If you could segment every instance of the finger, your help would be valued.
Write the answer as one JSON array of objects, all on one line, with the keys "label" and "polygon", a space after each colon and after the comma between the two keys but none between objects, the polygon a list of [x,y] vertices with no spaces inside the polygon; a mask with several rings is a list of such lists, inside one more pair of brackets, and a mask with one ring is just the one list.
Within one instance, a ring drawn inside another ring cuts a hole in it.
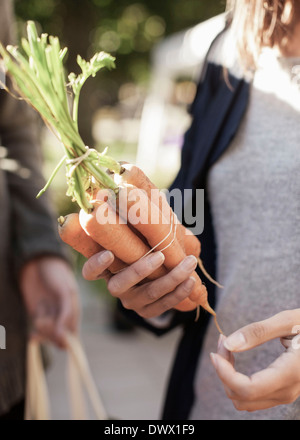
[{"label": "finger", "polygon": [[217,353],[229,362],[234,366],[234,357],[232,353],[229,350],[228,351],[224,345],[226,338],[223,334],[220,334],[219,338],[218,343]]},{"label": "finger", "polygon": [[[165,300],[155,305],[155,310],[158,310],[162,305],[162,308],[173,307],[176,299],[189,296],[194,286],[193,282],[194,278],[190,279],[189,278],[194,271],[197,264],[197,261],[195,257],[191,256],[192,257],[187,257],[177,266],[167,274],[158,279],[137,287],[125,298],[121,294],[120,298],[122,301],[126,300],[126,308],[144,309],[144,307],[156,302],[162,298]],[[171,292],[176,294],[165,298],[164,297]],[[179,301],[174,305],[178,305]]]},{"label": "finger", "polygon": [[45,340],[44,339],[36,330],[32,328],[30,332],[29,339],[34,341],[38,343],[41,343]]},{"label": "finger", "polygon": [[195,278],[191,277],[187,280],[186,280],[178,286],[177,286],[175,290],[165,295],[161,298],[153,303],[145,306],[140,310],[137,311],[142,317],[147,319],[159,316],[165,312],[173,308],[190,295],[192,291],[195,284]]},{"label": "finger", "polygon": [[263,321],[253,323],[242,328],[228,336],[224,344],[228,351],[239,352],[251,349],[272,339],[279,338],[292,334],[297,334],[300,327],[300,309],[296,309],[294,310],[281,312]]},{"label": "finger", "polygon": [[[218,342],[218,346],[217,353],[229,362],[234,368],[234,363],[235,363],[233,354],[225,348],[224,343],[226,336],[222,334],[220,334]],[[223,383],[224,388],[227,395],[230,399],[232,397],[232,393],[230,389]]]},{"label": "finger", "polygon": [[61,298],[60,302],[59,313],[56,324],[55,331],[55,337],[61,341],[65,341],[66,332],[70,331],[70,332],[74,333],[78,330],[79,314],[79,308],[77,302],[73,299],[77,296],[75,292],[73,292],[69,295],[65,295]]},{"label": "finger", "polygon": [[277,406],[279,404],[277,400],[267,400],[250,402],[246,401],[239,401],[233,400],[234,407],[239,411],[244,411],[251,412],[268,409]]},{"label": "finger", "polygon": [[281,342],[283,346],[287,349],[291,348],[295,350],[299,350],[300,348],[300,334],[296,334],[298,335],[291,335],[281,338],[280,339]]},{"label": "finger", "polygon": [[[254,390],[253,383],[249,377],[236,371],[230,362],[229,362],[221,356],[215,353],[214,352],[211,356],[212,362],[216,370],[218,376],[226,389],[228,397],[233,400],[250,401],[258,400],[257,397],[257,390]],[[266,394],[262,389],[261,393],[263,396]]]},{"label": "finger", "polygon": [[164,254],[161,252],[154,252],[148,256],[141,259],[124,269],[120,272],[113,276],[111,278],[108,283],[108,289],[112,295],[119,297],[123,293],[127,291],[142,281],[154,272],[158,268],[164,263]]},{"label": "finger", "polygon": [[284,337],[285,338],[280,338],[280,341],[283,346],[287,349],[291,347],[292,345],[292,339]]},{"label": "finger", "polygon": [[56,334],[55,328],[55,324],[54,320],[49,317],[45,317],[43,318],[38,318],[33,322],[34,330],[34,334],[42,341],[52,342],[53,343],[57,346],[61,348],[65,346],[63,338]]},{"label": "finger", "polygon": [[71,311],[69,319],[69,325],[68,327],[71,332],[77,334],[79,331],[81,312],[81,307],[80,305],[78,292],[76,290],[76,294],[72,295],[71,304]]},{"label": "finger", "polygon": [[58,309],[58,305],[54,302],[50,300],[49,299],[49,298],[42,297],[38,302],[36,305],[35,309],[32,314],[32,319],[35,320],[40,318],[41,319],[47,317],[48,317],[54,320],[58,315],[59,310]]},{"label": "finger", "polygon": [[[217,373],[227,391],[227,395],[233,400],[250,401],[275,400],[279,400],[279,395],[285,388],[285,393],[289,387],[288,384],[292,382],[296,383],[299,379],[296,372],[299,360],[294,353],[288,353],[286,352],[268,367],[256,373],[249,377],[236,371],[232,365],[226,360],[217,354],[212,354],[211,358]],[[291,397],[284,398],[287,400]]]},{"label": "finger", "polygon": [[195,257],[191,255],[192,256],[187,256],[184,260],[167,274],[156,280],[152,282],[151,287],[154,291],[160,292],[160,297],[175,290],[179,285],[188,279],[192,274],[197,266],[197,261]]},{"label": "finger", "polygon": [[111,265],[114,260],[114,256],[112,252],[105,250],[90,257],[85,263],[82,269],[82,274],[85,279],[89,281],[97,280],[102,277],[104,278],[107,274],[106,272],[107,268]]}]

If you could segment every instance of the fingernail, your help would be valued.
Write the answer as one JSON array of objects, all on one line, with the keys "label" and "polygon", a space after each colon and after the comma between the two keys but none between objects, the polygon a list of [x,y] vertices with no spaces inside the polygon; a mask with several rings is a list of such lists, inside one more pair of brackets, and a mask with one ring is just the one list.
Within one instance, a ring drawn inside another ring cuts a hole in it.
[{"label": "fingernail", "polygon": [[218,366],[218,363],[216,357],[214,353],[210,353],[210,358],[212,362],[214,367],[215,367],[216,370]]},{"label": "fingernail", "polygon": [[222,345],[225,339],[225,336],[221,334],[220,335],[218,341],[218,351],[220,351]]},{"label": "fingernail", "polygon": [[187,257],[186,257],[182,263],[182,266],[185,271],[190,271],[196,268],[197,264],[197,260],[195,256],[191,255]]},{"label": "fingernail", "polygon": [[232,351],[240,349],[246,344],[246,340],[243,334],[244,333],[239,332],[237,333],[235,333],[228,337],[224,343],[225,348],[230,351]]},{"label": "fingernail", "polygon": [[105,264],[109,262],[113,257],[113,256],[112,252],[108,251],[106,251],[101,254],[100,254],[98,258],[98,262],[101,264]]},{"label": "fingernail", "polygon": [[195,284],[195,278],[191,277],[189,277],[188,280],[185,281],[184,285],[184,289],[189,292],[190,291],[192,290]]},{"label": "fingernail", "polygon": [[155,265],[155,267],[164,262],[165,257],[163,253],[161,252],[157,252],[151,255],[150,254],[149,261],[150,265],[154,267]]}]

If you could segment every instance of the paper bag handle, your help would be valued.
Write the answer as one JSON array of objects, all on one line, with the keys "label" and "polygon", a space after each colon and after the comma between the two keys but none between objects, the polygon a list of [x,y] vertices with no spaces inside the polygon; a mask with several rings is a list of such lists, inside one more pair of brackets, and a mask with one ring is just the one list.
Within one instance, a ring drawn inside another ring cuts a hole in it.
[{"label": "paper bag handle", "polygon": [[[70,333],[66,335],[68,360],[67,369],[68,386],[72,415],[73,420],[82,420],[87,419],[87,413],[85,405],[85,397],[83,392],[83,388],[85,389],[93,410],[98,420],[107,420],[107,415],[93,378],[90,369],[83,347],[77,336]],[[51,420],[49,394],[42,360],[40,344],[36,340],[32,339],[28,342],[27,353],[27,380],[26,391],[25,420]]]}]

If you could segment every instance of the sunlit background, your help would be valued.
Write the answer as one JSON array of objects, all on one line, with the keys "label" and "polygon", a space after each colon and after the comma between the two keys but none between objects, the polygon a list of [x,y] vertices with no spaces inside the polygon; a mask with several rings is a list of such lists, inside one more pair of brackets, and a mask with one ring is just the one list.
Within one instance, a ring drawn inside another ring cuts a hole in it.
[{"label": "sunlit background", "polygon": [[[87,60],[97,51],[104,50],[116,56],[116,70],[104,71],[86,84],[82,92],[79,113],[80,132],[86,144],[101,150],[108,146],[108,154],[119,160],[137,163],[161,189],[169,186],[178,171],[183,136],[190,123],[188,108],[194,98],[201,65],[200,61],[208,47],[210,36],[205,29],[199,30],[198,25],[205,20],[224,12],[225,0],[141,0],[137,2],[126,0],[15,0],[18,36],[25,34],[25,22],[30,19],[36,22],[40,31],[58,36],[63,44],[70,49],[66,65],[67,72],[79,70],[75,60],[78,53]],[[90,361],[110,414],[117,418],[155,418],[159,417],[166,379],[178,336],[177,333],[159,341],[146,334],[134,333],[130,327],[114,315],[114,302],[107,293],[103,282],[85,283],[79,274],[83,261],[76,253],[73,257],[82,291],[89,294],[83,294],[83,328],[85,341]],[[43,149],[45,158],[43,174],[48,178],[63,154],[63,150],[53,135],[41,123]],[[57,418],[68,417],[62,400],[62,353],[54,355],[56,361],[49,377]],[[51,195],[58,215],[63,215],[78,209],[67,196],[64,169],[54,179]],[[105,299],[105,303],[94,302],[101,294]],[[119,330],[118,336],[110,330]],[[120,376],[120,364],[124,374]],[[216,29],[221,24],[216,20]]]}]

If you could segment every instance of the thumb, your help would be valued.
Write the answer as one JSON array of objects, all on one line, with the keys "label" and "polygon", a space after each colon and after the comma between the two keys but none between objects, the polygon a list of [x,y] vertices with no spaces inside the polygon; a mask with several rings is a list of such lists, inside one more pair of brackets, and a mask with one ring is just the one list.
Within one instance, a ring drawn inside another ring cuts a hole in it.
[{"label": "thumb", "polygon": [[265,320],[250,324],[240,329],[228,336],[224,342],[224,345],[227,350],[234,352],[240,352],[248,350],[276,338],[282,338],[291,335],[297,335],[300,331],[300,309],[296,309],[294,310],[289,310],[281,312]]}]

